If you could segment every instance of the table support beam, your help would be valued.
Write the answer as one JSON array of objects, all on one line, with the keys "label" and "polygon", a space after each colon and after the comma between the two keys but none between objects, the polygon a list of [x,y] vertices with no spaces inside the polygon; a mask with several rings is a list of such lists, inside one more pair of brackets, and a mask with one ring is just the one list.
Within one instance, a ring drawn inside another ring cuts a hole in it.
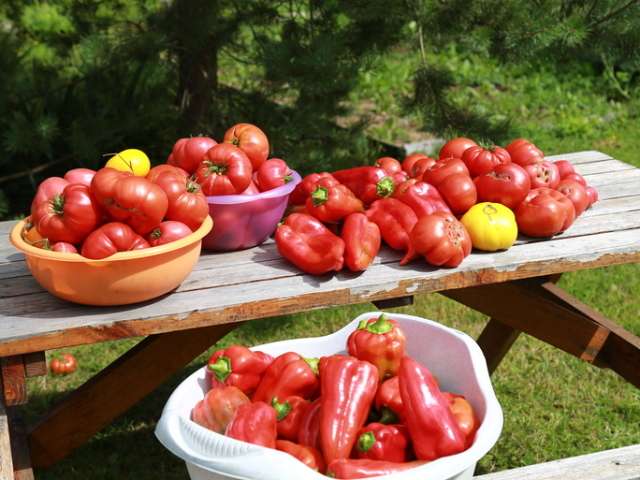
[{"label": "table support beam", "polygon": [[61,460],[147,395],[231,330],[239,325],[235,323],[149,336],[65,398],[29,431],[29,443],[33,467],[47,467]]},{"label": "table support beam", "polygon": [[492,374],[501,362],[519,336],[521,332],[495,319],[490,319],[479,337],[477,341],[485,356],[489,373]]},{"label": "table support beam", "polygon": [[509,328],[529,334],[583,360],[598,366],[610,368],[640,389],[640,339],[568,294],[554,283],[555,279],[538,278],[445,291],[444,295],[491,317],[491,323],[498,322],[508,327],[501,332],[494,324],[480,337],[487,348],[490,344],[489,339],[501,339],[489,360],[495,368],[508,349],[510,339]]}]

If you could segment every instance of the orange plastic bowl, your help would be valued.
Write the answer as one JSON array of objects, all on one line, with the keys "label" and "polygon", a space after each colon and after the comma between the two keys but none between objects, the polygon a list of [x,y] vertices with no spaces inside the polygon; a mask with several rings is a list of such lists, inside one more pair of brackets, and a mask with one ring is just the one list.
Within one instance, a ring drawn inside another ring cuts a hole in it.
[{"label": "orange plastic bowl", "polygon": [[18,223],[13,229],[10,236],[12,244],[25,255],[26,262],[32,274],[39,284],[52,294],[62,299],[81,304],[99,306],[110,306],[130,304],[145,301],[167,293],[179,286],[192,270],[200,255],[202,238],[209,233],[213,225],[212,219],[208,216],[201,226],[190,235],[174,242],[146,249],[128,252],[120,252],[101,260],[91,260],[74,253],[63,253],[46,250],[32,246],[24,241],[21,234],[25,220]]}]

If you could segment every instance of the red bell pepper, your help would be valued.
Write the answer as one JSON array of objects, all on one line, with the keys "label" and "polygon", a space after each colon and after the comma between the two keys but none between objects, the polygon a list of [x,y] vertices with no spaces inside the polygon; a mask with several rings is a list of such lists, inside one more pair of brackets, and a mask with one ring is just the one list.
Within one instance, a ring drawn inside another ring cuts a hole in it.
[{"label": "red bell pepper", "polygon": [[387,425],[380,423],[371,423],[362,429],[359,433],[358,439],[356,443],[356,452],[357,458],[364,458],[374,460],[381,460],[393,462],[403,462],[407,461],[410,440],[408,432],[404,425]]},{"label": "red bell pepper", "polygon": [[470,403],[466,400],[464,396],[446,392],[442,392],[445,397],[449,402],[449,407],[455,419],[460,430],[466,438],[466,448],[468,448],[473,442],[477,430],[479,426],[475,413]]},{"label": "red bell pepper", "polygon": [[254,402],[239,406],[227,427],[225,433],[229,437],[246,442],[271,448],[275,448],[277,435],[276,418],[276,412],[271,406],[263,402]]},{"label": "red bell pepper", "polygon": [[223,386],[209,391],[208,391],[203,400],[199,401],[192,410],[191,415],[192,420],[202,426],[218,433],[223,433],[234,415],[236,410],[242,405],[249,404],[250,400],[240,389],[234,386]]},{"label": "red bell pepper", "polygon": [[352,271],[364,271],[372,262],[380,250],[381,240],[381,236],[379,227],[368,219],[366,215],[358,212],[359,213],[353,213],[346,217],[342,230],[342,238],[345,243],[345,249],[344,260],[347,267]]},{"label": "red bell pepper", "polygon": [[333,478],[340,479],[358,479],[390,475],[394,473],[402,472],[425,464],[425,461],[416,461],[400,463],[376,460],[362,459],[339,459],[329,463],[326,475]]},{"label": "red bell pepper", "polygon": [[344,241],[329,230],[318,220],[311,215],[300,213],[295,213],[287,216],[284,222],[278,227],[275,237],[277,248],[280,254],[300,269],[307,273],[319,275],[332,271],[338,271],[342,269],[344,261]]},{"label": "red bell pepper", "polygon": [[404,420],[409,430],[417,457],[422,460],[431,460],[461,452],[465,449],[466,441],[450,409],[448,400],[441,392],[436,382],[428,369],[409,357],[403,357],[399,372],[399,382],[404,411]]},{"label": "red bell pepper", "polygon": [[333,172],[333,176],[341,183],[351,190],[357,198],[367,205],[381,198],[385,198],[392,195],[395,187],[393,179],[383,168],[371,166],[362,166]]},{"label": "red bell pepper", "polygon": [[271,404],[274,398],[285,399],[292,396],[299,396],[306,399],[310,399],[318,392],[319,382],[317,374],[317,359],[306,359],[294,352],[287,352],[277,357],[266,370],[258,387],[252,398],[253,401],[263,401]]},{"label": "red bell pepper", "polygon": [[339,222],[351,213],[364,211],[363,203],[344,185],[325,186],[327,182],[320,181],[315,189],[306,201],[306,206],[309,213],[323,222]]},{"label": "red bell pepper", "polygon": [[375,166],[379,167],[385,170],[389,176],[394,174],[402,171],[402,166],[400,162],[396,159],[392,157],[379,157],[375,162]]},{"label": "red bell pepper", "polygon": [[276,440],[276,449],[284,452],[290,454],[310,468],[321,473],[324,472],[326,466],[320,452],[316,449],[312,447],[300,445],[290,441],[284,440]]},{"label": "red bell pepper", "polygon": [[300,423],[298,435],[298,443],[302,445],[313,447],[317,449],[321,449],[319,432],[320,426],[321,398],[319,398],[310,404],[302,416]]},{"label": "red bell pepper", "polygon": [[310,402],[299,396],[292,396],[282,400],[274,397],[271,404],[276,411],[277,417],[277,423],[278,437],[293,441],[297,441],[300,428],[301,422],[306,412],[310,405]]},{"label": "red bell pepper", "polygon": [[293,190],[289,197],[289,205],[304,205],[311,194],[316,190],[318,184],[322,179],[322,185],[326,187],[334,186],[340,184],[329,172],[323,172],[319,173],[313,173],[304,177],[300,183]]},{"label": "red bell pepper", "polygon": [[398,419],[403,419],[404,410],[399,387],[399,378],[396,376],[385,381],[379,386],[376,394],[375,403],[376,408],[382,415],[381,423],[387,423],[386,419],[392,414],[397,416]]},{"label": "red bell pepper", "polygon": [[320,421],[320,439],[322,450],[325,460],[329,463],[334,460],[349,457],[356,441],[358,432],[365,422],[371,405],[374,398],[378,382],[378,372],[375,366],[365,361],[343,355],[334,355],[320,359],[320,374],[322,395]]},{"label": "red bell pepper", "polygon": [[380,380],[397,375],[401,361],[405,354],[406,338],[396,321],[388,318],[385,314],[381,314],[379,317],[361,321],[356,330],[351,333],[347,342],[349,354],[361,360],[367,361],[377,367]]},{"label": "red bell pepper", "polygon": [[264,372],[274,359],[271,356],[262,352],[254,352],[244,346],[238,345],[233,345],[224,349],[216,351],[209,359],[207,367],[207,374],[208,382],[211,388],[215,388],[224,385],[232,385],[237,387],[249,396],[254,392],[261,380]]},{"label": "red bell pepper", "polygon": [[373,203],[366,213],[367,217],[372,221],[377,224],[380,229],[383,240],[392,248],[397,250],[406,251],[410,246],[409,234],[417,222],[417,216],[411,208],[399,200],[392,198],[378,200]]},{"label": "red bell pepper", "polygon": [[398,186],[393,197],[401,201],[411,207],[416,214],[417,218],[440,211],[450,213],[452,213],[436,188],[429,184],[415,179],[411,179]]}]

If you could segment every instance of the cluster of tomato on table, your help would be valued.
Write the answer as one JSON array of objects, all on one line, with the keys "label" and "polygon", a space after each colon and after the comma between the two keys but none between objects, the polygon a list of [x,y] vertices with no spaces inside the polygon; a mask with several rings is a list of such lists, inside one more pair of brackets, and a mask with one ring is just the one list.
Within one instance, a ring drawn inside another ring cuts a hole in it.
[{"label": "cluster of tomato on table", "polygon": [[39,185],[31,205],[31,215],[22,237],[32,245],[59,252],[76,253],[91,259],[103,259],[117,252],[137,250],[173,242],[189,235],[198,228],[209,214],[209,206],[205,195],[254,194],[280,186],[289,181],[291,172],[285,162],[279,159],[267,159],[269,151],[268,139],[260,129],[250,124],[238,124],[228,129],[221,144],[208,137],[181,138],[176,142],[166,163],[150,169],[150,161],[144,152],[130,148],[116,154],[108,160],[104,168],[96,171],[84,168],[71,169],[63,177],[50,177]]},{"label": "cluster of tomato on table", "polygon": [[305,272],[318,275],[347,268],[353,271],[363,271],[372,263],[380,248],[382,240],[393,249],[406,252],[399,264],[404,265],[420,255],[434,266],[458,266],[474,247],[481,250],[493,251],[511,248],[519,232],[532,237],[550,237],[566,230],[583,211],[597,201],[598,194],[567,160],[547,161],[539,148],[525,139],[517,139],[504,148],[496,146],[484,147],[467,138],[461,137],[449,141],[441,149],[437,160],[420,153],[410,154],[402,162],[390,157],[379,158],[373,166],[363,166],[331,172],[313,173],[305,177],[291,194],[289,214],[276,231],[276,244],[281,255]]},{"label": "cluster of tomato on table", "polygon": [[473,443],[478,421],[471,406],[463,396],[441,391],[437,381],[426,367],[405,354],[406,339],[397,322],[383,314],[364,321],[350,335],[347,342],[348,355],[337,354],[315,359],[305,358],[292,351],[276,357],[238,345],[215,351],[206,366],[208,391],[192,410],[190,418],[201,426],[239,440],[287,452],[314,470],[336,478],[364,478],[394,473],[418,466],[432,460],[464,451]]}]

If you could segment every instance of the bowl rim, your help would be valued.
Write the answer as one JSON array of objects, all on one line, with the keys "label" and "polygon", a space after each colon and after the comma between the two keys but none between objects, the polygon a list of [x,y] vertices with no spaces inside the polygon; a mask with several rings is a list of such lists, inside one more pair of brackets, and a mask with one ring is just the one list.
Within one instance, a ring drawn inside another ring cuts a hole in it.
[{"label": "bowl rim", "polygon": [[124,261],[150,257],[167,253],[189,246],[202,240],[211,230],[213,226],[213,221],[208,214],[199,228],[189,235],[178,240],[166,244],[139,250],[123,252],[118,252],[108,257],[101,259],[91,259],[83,256],[78,253],[55,252],[32,246],[23,240],[21,233],[29,217],[18,222],[11,231],[10,236],[10,240],[16,249],[20,251],[27,257],[33,257],[50,260],[80,263],[107,263],[115,261]]},{"label": "bowl rim", "polygon": [[282,186],[252,195],[234,194],[236,195],[222,195],[206,196],[207,202],[210,205],[220,204],[224,205],[248,203],[253,201],[288,196],[302,180],[301,174],[291,168],[292,180]]}]

